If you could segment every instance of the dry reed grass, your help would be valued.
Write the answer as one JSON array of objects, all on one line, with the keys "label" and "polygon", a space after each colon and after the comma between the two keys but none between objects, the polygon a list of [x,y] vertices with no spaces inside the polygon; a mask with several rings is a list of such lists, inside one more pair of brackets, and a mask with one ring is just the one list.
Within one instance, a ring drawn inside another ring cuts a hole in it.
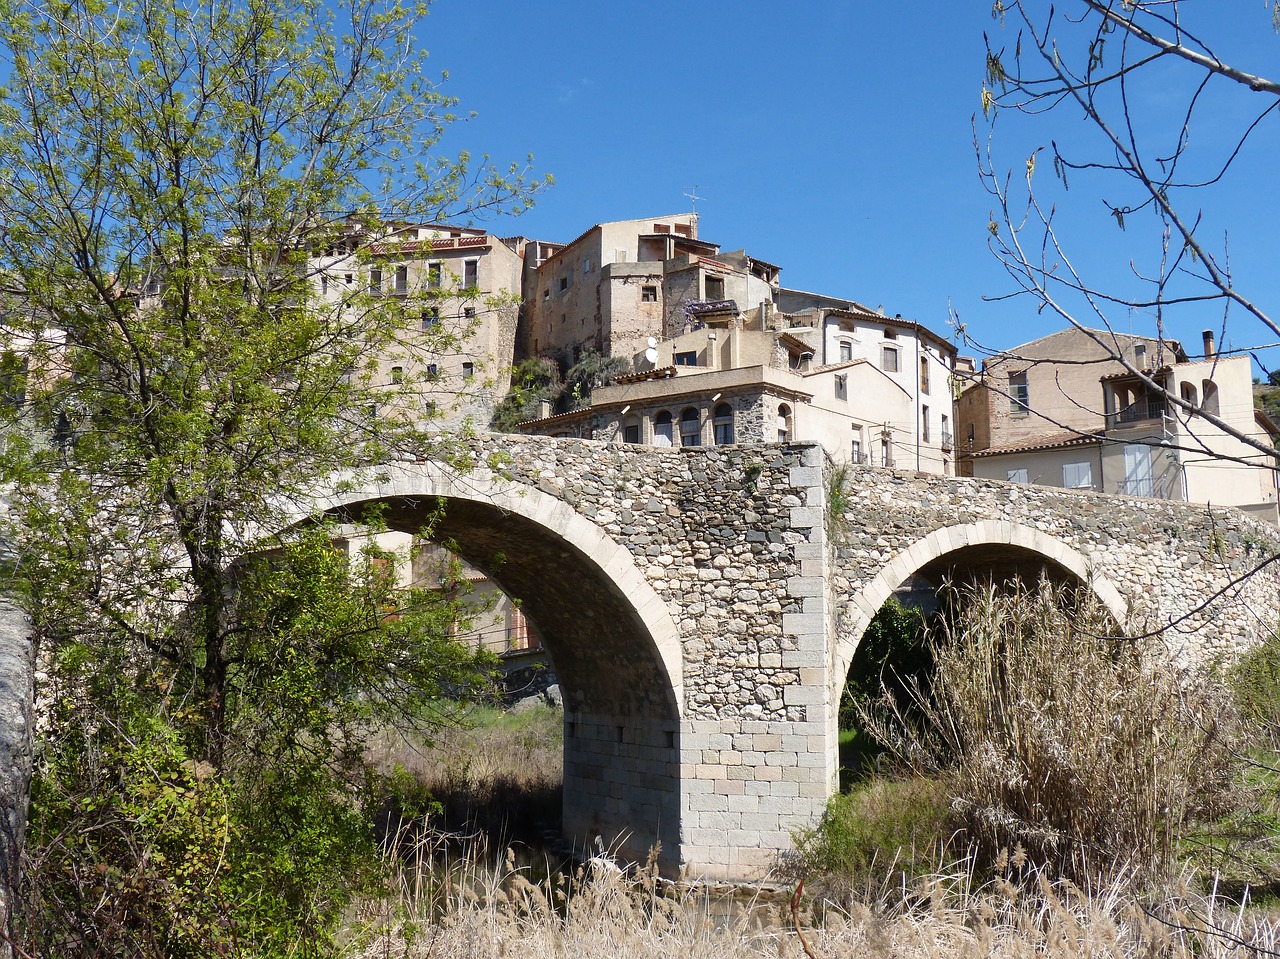
[{"label": "dry reed grass", "polygon": [[[816,957],[952,959],[956,957],[1044,957],[1060,959],[1089,956],[1224,959],[1273,954],[1280,945],[1280,925],[1273,919],[1210,894],[1198,893],[1190,880],[1178,881],[1165,896],[1139,900],[1121,876],[1088,891],[1029,866],[1022,851],[999,857],[996,879],[979,886],[969,868],[926,876],[910,887],[884,889],[870,900],[810,902],[801,922]],[[783,900],[758,900],[732,910],[706,887],[659,881],[650,867],[629,874],[606,868],[579,874],[576,880],[532,883],[509,857],[506,866],[493,871],[466,864],[446,878],[437,876],[431,897],[416,897],[411,890],[418,880],[403,876],[401,901],[365,904],[347,953],[349,959],[423,959],[457,955],[469,959],[580,957],[584,959],[728,959],[732,957],[802,957],[802,947]]]},{"label": "dry reed grass", "polygon": [[906,717],[887,700],[891,720],[869,715],[877,736],[918,769],[945,770],[954,791],[952,809],[968,838],[988,861],[1000,849],[1021,844],[1036,864],[1051,864],[1069,879],[1086,876],[1101,863],[1111,863],[1132,881],[1166,877],[1176,870],[1179,839],[1198,826],[1230,812],[1235,804],[1242,731],[1228,690],[1210,674],[1180,671],[1160,643],[1109,639],[1116,631],[1103,609],[1043,584],[1038,591],[1001,592],[990,586],[960,595],[957,617],[930,639],[936,666],[929,691],[917,691],[917,717]]}]

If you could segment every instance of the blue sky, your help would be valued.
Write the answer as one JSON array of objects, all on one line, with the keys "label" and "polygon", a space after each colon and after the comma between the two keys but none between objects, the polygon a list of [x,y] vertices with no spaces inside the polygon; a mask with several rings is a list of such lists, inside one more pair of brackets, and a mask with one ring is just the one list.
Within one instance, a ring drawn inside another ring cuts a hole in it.
[{"label": "blue sky", "polygon": [[[565,242],[596,222],[688,210],[695,185],[701,237],[781,265],[783,285],[848,297],[915,319],[949,336],[949,307],[984,344],[1003,349],[1061,328],[1061,320],[1036,313],[1030,301],[986,302],[1012,286],[986,245],[991,201],[977,175],[971,118],[979,109],[984,63],[983,31],[1012,48],[1015,37],[990,18],[990,3],[756,2],[610,4],[577,0],[538,5],[510,0],[435,0],[421,37],[434,70],[450,72],[443,89],[479,115],[450,131],[444,148],[490,154],[500,164],[534,154],[536,172],[554,174],[556,183],[524,217],[487,222],[493,231]],[[1280,120],[1273,115],[1223,185],[1194,197],[1216,239],[1228,230],[1237,284],[1265,306],[1280,294],[1275,252],[1278,194],[1274,164],[1280,142]],[[1157,253],[1148,221],[1132,217],[1121,232],[1100,200],[1120,193],[1079,173],[1055,197],[1066,244],[1079,265],[1109,289],[1132,284],[1129,262],[1148,269]],[[1206,35],[1252,72],[1280,75],[1280,43],[1261,0],[1186,0],[1187,21],[1206,20]],[[993,146],[998,167],[1021,171],[1030,151],[1049,141],[1087,143],[1088,130],[1076,114],[1061,110],[1041,119],[1002,115]],[[1176,119],[1176,91],[1189,74],[1172,64],[1148,86],[1133,92],[1141,112],[1157,121]],[[1192,129],[1198,143],[1221,143],[1253,105],[1233,93]],[[1197,348],[1201,328],[1222,326],[1221,309],[1170,318],[1171,333]],[[1238,348],[1274,342],[1254,321],[1232,315],[1225,342]],[[1116,327],[1151,333],[1150,315],[1116,312]],[[1053,189],[1047,168],[1036,182]]]}]

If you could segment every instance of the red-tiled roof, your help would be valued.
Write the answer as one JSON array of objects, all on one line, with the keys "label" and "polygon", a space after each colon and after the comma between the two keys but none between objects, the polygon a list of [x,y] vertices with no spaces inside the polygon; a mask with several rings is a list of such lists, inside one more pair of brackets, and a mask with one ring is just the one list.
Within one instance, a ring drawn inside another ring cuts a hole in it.
[{"label": "red-tiled roof", "polygon": [[1089,445],[1100,443],[1102,438],[1100,434],[1078,433],[1071,430],[1052,434],[1043,434],[1012,443],[991,447],[968,454],[975,458]]}]

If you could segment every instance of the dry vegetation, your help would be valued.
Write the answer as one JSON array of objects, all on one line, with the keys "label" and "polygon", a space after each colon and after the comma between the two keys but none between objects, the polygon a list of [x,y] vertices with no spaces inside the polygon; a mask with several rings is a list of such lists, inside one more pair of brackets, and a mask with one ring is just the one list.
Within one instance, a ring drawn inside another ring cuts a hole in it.
[{"label": "dry vegetation", "polygon": [[414,836],[443,833],[484,836],[489,843],[531,842],[559,829],[563,767],[563,712],[550,707],[539,707],[521,712],[505,712],[489,706],[470,709],[461,725],[440,729],[431,741],[411,741],[387,732],[370,745],[370,755],[379,771],[391,774],[399,784],[398,795],[388,802],[384,826],[390,836],[405,833]]},{"label": "dry vegetation", "polygon": [[[1271,954],[1280,944],[1280,928],[1274,920],[1181,883],[1165,896],[1137,900],[1121,880],[1086,892],[1066,881],[1051,882],[1035,871],[1021,873],[1016,884],[1002,874],[976,889],[972,872],[926,875],[908,887],[884,890],[866,901],[810,902],[800,914],[800,924],[815,957],[830,957],[1050,957],[1102,956],[1222,959]],[[517,953],[530,959],[570,956],[588,959],[762,957],[799,957],[805,952],[784,902],[759,900],[731,910],[704,889],[656,880],[648,870],[629,879],[606,868],[572,883],[533,884],[517,870],[480,871],[467,867],[447,881],[436,878],[431,895],[408,895],[420,877],[402,875],[407,896],[399,904],[368,904],[357,921],[348,954],[353,959],[425,959],[430,956],[503,957]],[[1008,875],[1019,871],[1018,856],[1005,856],[1002,868]]]},{"label": "dry vegetation", "polygon": [[[349,917],[349,959],[506,956],[645,957],[903,957],[1002,956],[1237,957],[1275,954],[1280,947],[1280,920],[1252,899],[1251,885],[1265,895],[1280,859],[1275,840],[1280,820],[1276,720],[1280,713],[1280,650],[1268,644],[1226,675],[1180,673],[1157,641],[1140,645],[1108,639],[1112,625],[1068,596],[1043,589],[1005,597],[990,589],[966,596],[961,615],[930,639],[935,670],[910,709],[889,706],[875,717],[877,738],[896,747],[902,765],[889,777],[874,776],[832,801],[821,828],[797,836],[797,856],[776,873],[781,885],[734,893],[658,878],[652,864],[624,871],[602,858],[572,876],[475,855],[450,861],[432,832],[406,828],[392,866],[400,896],[367,901]],[[523,717],[484,716],[481,728],[447,734],[430,753],[387,751],[384,760],[462,811],[450,818],[480,825],[476,810],[498,806],[513,787],[526,792],[559,782],[559,714]],[[808,880],[809,894],[793,916],[787,897],[800,877]]]}]

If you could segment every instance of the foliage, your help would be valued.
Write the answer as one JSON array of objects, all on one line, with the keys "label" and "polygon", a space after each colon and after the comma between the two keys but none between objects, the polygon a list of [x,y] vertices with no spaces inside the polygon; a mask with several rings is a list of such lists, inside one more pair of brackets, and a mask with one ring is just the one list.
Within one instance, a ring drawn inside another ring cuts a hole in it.
[{"label": "foliage", "polygon": [[884,694],[890,696],[900,709],[908,708],[913,692],[925,678],[932,664],[929,646],[926,641],[924,616],[918,609],[903,605],[894,597],[890,597],[867,626],[852,660],[841,704],[841,728],[849,728],[857,722],[855,703],[870,705]]},{"label": "foliage", "polygon": [[491,425],[493,429],[503,432],[514,432],[520,423],[537,418],[540,403],[545,400],[554,404],[562,389],[559,367],[554,361],[539,357],[529,357],[516,364],[512,372],[510,390],[495,410]]},{"label": "foliage", "polygon": [[874,777],[855,786],[851,791],[839,793],[831,798],[818,827],[798,833],[795,838],[798,871],[804,875],[821,875],[853,890],[875,889],[880,884],[897,886],[904,880],[909,883],[930,872],[953,850],[948,848],[957,842],[948,826],[950,819],[948,782],[938,777],[910,776],[895,778]]},{"label": "foliage", "polygon": [[594,389],[611,384],[617,376],[631,371],[630,359],[620,356],[605,356],[593,350],[586,350],[579,355],[576,362],[566,370],[562,401],[571,409],[589,405],[591,395]]},{"label": "foliage", "polygon": [[1113,627],[1105,612],[1088,600],[1078,607],[1070,594],[1043,584],[1037,591],[976,588],[957,600],[958,615],[930,643],[936,665],[930,695],[915,697],[925,728],[899,715],[875,730],[903,760],[922,770],[946,770],[955,787],[955,808],[978,851],[989,861],[1003,849],[1023,847],[1033,863],[1046,864],[1073,878],[1112,868],[1147,877],[1168,875],[1175,865],[1179,840],[1199,824],[1222,816],[1234,809],[1240,727],[1227,690],[1215,676],[1181,673],[1159,643],[1108,639]]},{"label": "foliage", "polygon": [[492,422],[493,429],[512,433],[522,422],[538,417],[539,402],[548,401],[554,412],[561,413],[588,406],[593,389],[611,384],[617,376],[631,371],[631,363],[625,357],[605,356],[592,350],[584,350],[572,364],[567,356],[559,362],[546,358],[527,358],[513,368],[511,389],[496,410]]},{"label": "foliage", "polygon": [[[445,689],[465,696],[485,666],[447,642],[454,614],[447,598],[395,594],[378,558],[339,559],[322,529],[288,535],[323,479],[397,454],[449,458],[449,438],[420,429],[427,416],[412,382],[378,383],[379,360],[434,349],[403,302],[352,282],[326,298],[316,263],[363,277],[374,243],[394,250],[394,224],[492,208],[523,208],[533,188],[521,171],[437,155],[454,104],[428,81],[413,40],[426,9],[385,0],[129,0],[111,5],[0,0],[0,40],[7,86],[0,94],[0,266],[6,411],[19,418],[0,455],[20,578],[60,715],[42,746],[33,862],[51,857],[32,931],[70,955],[77,940],[89,955],[170,955],[235,936],[239,956],[296,946],[317,954],[361,870],[347,867],[369,847],[356,819],[367,777],[356,743],[371,722],[424,719],[413,706]],[[89,884],[101,864],[128,878],[153,867],[159,849],[197,833],[224,836],[224,855],[192,863],[210,906],[177,887],[134,900],[128,883]],[[157,819],[140,809],[149,777],[184,789]],[[106,783],[119,784],[118,806],[91,798]],[[141,753],[140,728],[163,754]],[[96,841],[120,836],[100,863]],[[94,837],[84,845],[66,842],[70,829]]]},{"label": "foliage", "polygon": [[1238,709],[1251,730],[1260,735],[1261,741],[1273,749],[1280,750],[1280,639],[1272,632],[1263,641],[1243,655],[1232,667],[1229,676]]},{"label": "foliage", "polygon": [[228,749],[218,770],[201,753],[203,723],[178,669],[140,654],[125,636],[106,633],[64,637],[43,698],[54,705],[40,745],[40,766],[34,786],[29,874],[34,880],[30,937],[52,954],[206,956],[227,948],[239,955],[325,954],[345,903],[376,879],[371,804],[392,786],[364,756],[368,732],[438,707],[441,694],[483,689],[487,660],[450,642],[450,626],[465,606],[395,590],[387,566],[376,553],[351,559],[331,546],[326,530],[317,527],[274,555],[245,560],[236,619],[242,623],[227,684]]}]

